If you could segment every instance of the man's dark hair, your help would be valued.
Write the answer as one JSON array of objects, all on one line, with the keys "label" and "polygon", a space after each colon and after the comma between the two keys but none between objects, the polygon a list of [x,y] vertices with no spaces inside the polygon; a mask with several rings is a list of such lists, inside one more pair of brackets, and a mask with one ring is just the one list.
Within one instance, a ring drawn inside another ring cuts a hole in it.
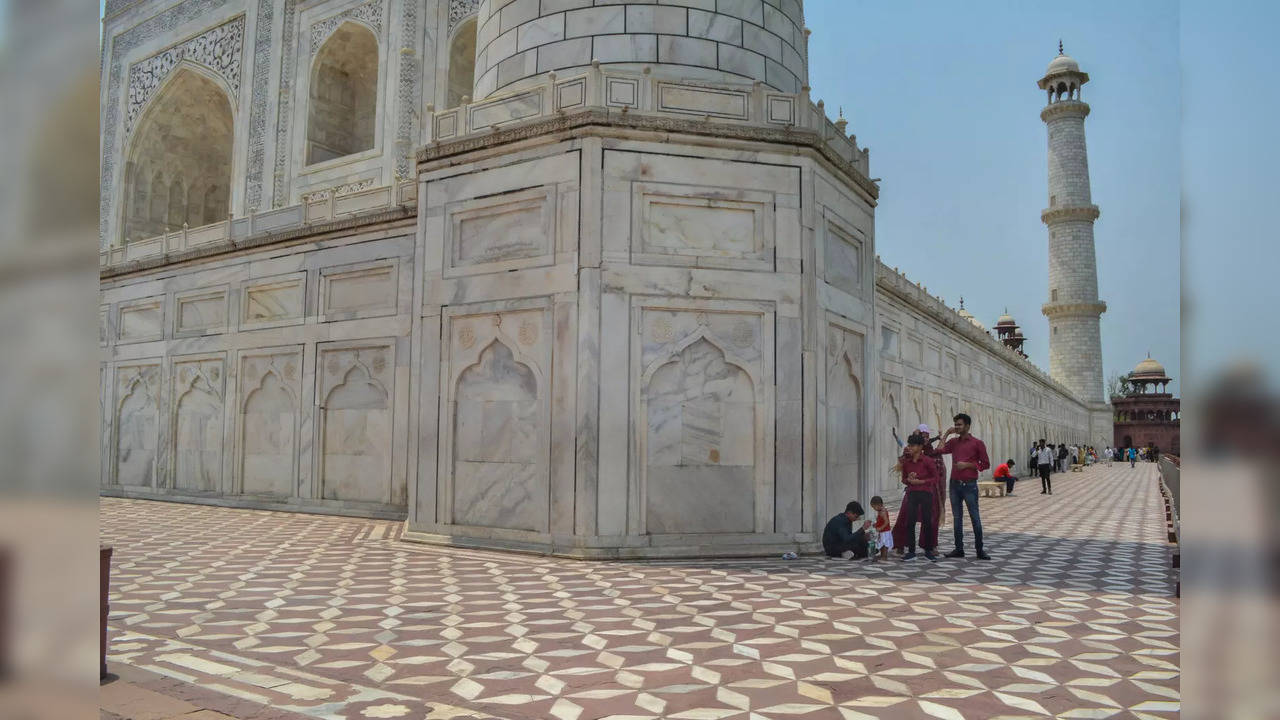
[{"label": "man's dark hair", "polygon": [[883,504],[883,500],[880,496],[876,495],[871,498],[869,502],[870,505],[874,506],[878,504]]},{"label": "man's dark hair", "polygon": [[1040,440],[1039,438],[1039,443],[1045,443],[1046,441],[1046,439],[1042,438]]},{"label": "man's dark hair", "polygon": [[953,417],[953,420],[958,420],[963,422],[967,426],[972,426],[972,419],[968,414],[964,413],[959,413]]},{"label": "man's dark hair", "polygon": [[927,441],[922,433],[912,433],[907,440],[907,445],[919,445],[923,446],[927,444]]},{"label": "man's dark hair", "polygon": [[1007,464],[1011,466],[1016,465],[1015,461],[1011,458],[1007,460]]},{"label": "man's dark hair", "polygon": [[861,505],[856,501],[850,501],[846,506],[845,511],[858,516],[866,515]]}]

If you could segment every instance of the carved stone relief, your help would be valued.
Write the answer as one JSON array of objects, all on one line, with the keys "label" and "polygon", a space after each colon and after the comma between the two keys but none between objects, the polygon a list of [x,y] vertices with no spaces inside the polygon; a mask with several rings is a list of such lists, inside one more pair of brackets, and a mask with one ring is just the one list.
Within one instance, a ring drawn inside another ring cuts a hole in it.
[{"label": "carved stone relief", "polygon": [[301,367],[301,349],[261,355],[242,355],[239,375],[240,395],[242,402],[239,426],[240,467],[239,488],[243,494],[283,499],[294,495],[295,464],[298,453],[299,384]]},{"label": "carved stone relief", "polygon": [[368,26],[380,35],[383,24],[384,6],[383,0],[371,0],[371,1],[347,10],[338,14],[312,24],[310,28],[310,53],[314,57],[327,38],[342,23],[349,20],[356,20]]},{"label": "carved stone relief", "polygon": [[213,492],[221,489],[223,445],[224,363],[221,358],[173,362],[174,379],[173,430],[174,467],[173,486],[180,491]]},{"label": "carved stone relief", "polygon": [[862,433],[864,424],[862,405],[864,342],[861,335],[831,324],[828,331],[826,399],[826,505],[833,508],[841,507],[850,500],[866,501],[864,493],[869,486],[861,466]]},{"label": "carved stone relief", "polygon": [[548,494],[547,461],[549,442],[545,375],[548,337],[544,310],[538,309],[454,318],[452,322],[451,367],[456,379],[452,383],[452,442],[452,516],[456,524],[535,531],[546,531]]},{"label": "carved stone relief", "polygon": [[653,534],[748,532],[755,530],[757,489],[760,481],[757,465],[763,422],[759,380],[761,369],[760,315],[735,313],[650,309],[644,310],[644,343],[638,384],[642,482],[646,531]]},{"label": "carved stone relief", "polygon": [[[320,486],[323,499],[384,503],[393,501],[391,489],[392,400],[394,376],[393,347],[388,345],[322,348],[319,355],[320,381]],[[404,496],[393,499],[403,504]]]},{"label": "carved stone relief", "polygon": [[241,62],[246,18],[242,15],[219,26],[134,64],[129,68],[128,99],[126,113],[126,135],[131,131],[142,108],[161,86],[174,67],[184,61],[192,62],[207,68],[226,81],[231,90],[231,98],[234,103],[238,97],[241,80]]},{"label": "carved stone relief", "polygon": [[161,370],[159,363],[117,367],[115,389],[115,482],[122,485],[145,487],[155,487],[159,444],[159,397]]},{"label": "carved stone relief", "polygon": [[481,1],[479,0],[449,0],[448,31],[451,33],[458,24],[467,18],[475,14]]}]

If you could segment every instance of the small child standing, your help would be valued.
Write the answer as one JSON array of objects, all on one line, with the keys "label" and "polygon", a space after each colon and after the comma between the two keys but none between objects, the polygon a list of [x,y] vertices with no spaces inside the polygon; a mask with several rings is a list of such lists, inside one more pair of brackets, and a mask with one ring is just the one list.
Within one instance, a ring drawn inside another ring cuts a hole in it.
[{"label": "small child standing", "polygon": [[889,551],[893,546],[892,524],[887,510],[884,505],[883,500],[880,496],[873,496],[870,501],[870,505],[876,515],[873,527],[877,537],[877,547],[880,560],[887,560]]}]

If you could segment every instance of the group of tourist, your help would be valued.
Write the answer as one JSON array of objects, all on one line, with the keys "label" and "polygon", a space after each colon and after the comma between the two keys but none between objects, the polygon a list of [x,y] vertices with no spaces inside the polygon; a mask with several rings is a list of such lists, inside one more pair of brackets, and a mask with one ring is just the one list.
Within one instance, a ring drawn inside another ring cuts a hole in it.
[{"label": "group of tourist", "polygon": [[[954,425],[939,436],[931,436],[929,426],[922,424],[907,438],[904,451],[894,469],[900,476],[905,489],[905,496],[895,521],[891,524],[881,496],[873,497],[870,502],[876,518],[867,520],[861,504],[856,501],[848,502],[844,512],[833,517],[824,528],[822,540],[826,556],[833,557],[887,559],[889,549],[895,549],[904,561],[915,559],[918,546],[930,561],[935,561],[939,530],[948,496],[952,505],[954,548],[946,558],[964,558],[962,505],[967,510],[973,531],[975,556],[983,561],[992,559],[984,550],[981,519],[979,514],[977,481],[980,473],[991,467],[985,443],[970,433],[971,417],[962,412],[954,417]],[[946,471],[942,455],[951,455],[953,459],[949,485],[945,483]],[[1003,464],[1007,473],[1012,460]]]},{"label": "group of tourist", "polygon": [[[871,498],[869,504],[874,515],[869,519],[860,502],[853,501],[827,523],[821,538],[826,556],[856,559],[885,560],[892,548],[904,561],[916,558],[917,545],[931,562],[939,559],[935,552],[948,496],[952,506],[954,546],[947,558],[964,558],[962,506],[967,509],[973,531],[976,558],[989,561],[990,557],[984,550],[982,528],[978,504],[978,477],[990,465],[985,444],[970,433],[971,418],[962,412],[954,417],[954,425],[939,436],[931,436],[928,424],[920,424],[904,443],[892,428],[893,438],[904,451],[892,471],[901,478],[905,494],[896,519],[892,521],[880,495]],[[1101,461],[1129,460],[1131,467],[1140,459],[1154,461],[1160,456],[1158,448],[1105,448],[1100,455],[1092,445],[1050,444],[1043,437],[1028,450],[1028,466],[1041,477],[1042,494],[1052,495],[1052,473],[1069,471],[1072,465],[1087,466]],[[993,479],[1005,481],[1006,494],[1012,494],[1016,478],[1013,472],[1016,461],[1011,458],[995,467]],[[951,455],[953,460],[949,485],[943,455]]]}]

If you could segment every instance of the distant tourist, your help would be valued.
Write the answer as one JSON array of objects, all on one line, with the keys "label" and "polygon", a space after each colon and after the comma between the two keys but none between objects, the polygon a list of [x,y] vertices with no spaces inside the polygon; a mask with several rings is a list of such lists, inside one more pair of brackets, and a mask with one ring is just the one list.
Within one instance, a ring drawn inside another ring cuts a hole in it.
[{"label": "distant tourist", "polygon": [[823,532],[822,541],[825,553],[828,557],[835,558],[845,557],[850,559],[867,557],[867,540],[866,531],[874,525],[869,521],[863,521],[855,532],[854,525],[865,515],[862,506],[856,501],[851,501],[846,506],[845,511],[834,516],[826,525]]},{"label": "distant tourist", "polygon": [[1046,439],[1040,439],[1037,451],[1035,457],[1036,467],[1042,482],[1042,494],[1052,494],[1051,489],[1051,473],[1054,460],[1054,452],[1051,446],[1046,446]]},{"label": "distant tourist", "polygon": [[[881,497],[877,495],[871,498],[869,504],[875,514],[875,520],[872,528],[875,538],[877,552],[879,560],[887,560],[889,550],[894,547],[891,521],[887,510]],[[872,556],[872,560],[877,559]]]},{"label": "distant tourist", "polygon": [[1017,479],[1012,473],[1012,468],[1015,464],[1014,460],[1010,458],[996,467],[992,475],[997,481],[1003,479],[1006,485],[1006,495],[1012,495],[1014,484]]},{"label": "distant tourist", "polygon": [[1158,462],[1160,457],[1160,451],[1158,446],[1153,446],[1151,452],[1152,462]]},{"label": "distant tourist", "polygon": [[1131,468],[1134,468],[1136,463],[1137,457],[1137,453],[1136,448],[1130,447],[1127,450],[1128,457],[1130,464]]},{"label": "distant tourist", "polygon": [[934,458],[925,455],[926,436],[916,432],[907,439],[907,455],[900,462],[902,483],[906,488],[906,495],[903,506],[899,510],[898,520],[905,538],[903,561],[916,558],[916,524],[920,523],[920,545],[931,562],[938,559],[934,552],[937,534],[936,521],[937,516],[934,495],[938,492],[937,473],[937,464]]},{"label": "distant tourist", "polygon": [[959,413],[954,418],[954,426],[946,431],[942,437],[943,445],[936,452],[952,455],[953,460],[949,495],[953,513],[955,549],[946,556],[952,558],[964,558],[961,502],[967,507],[974,535],[974,543],[977,559],[990,560],[990,556],[984,552],[981,521],[979,512],[977,480],[980,473],[991,466],[985,444],[970,433],[972,420],[966,413]]},{"label": "distant tourist", "polygon": [[1067,446],[1064,444],[1059,444],[1057,455],[1057,472],[1064,472],[1065,470],[1064,464],[1069,452]]}]

